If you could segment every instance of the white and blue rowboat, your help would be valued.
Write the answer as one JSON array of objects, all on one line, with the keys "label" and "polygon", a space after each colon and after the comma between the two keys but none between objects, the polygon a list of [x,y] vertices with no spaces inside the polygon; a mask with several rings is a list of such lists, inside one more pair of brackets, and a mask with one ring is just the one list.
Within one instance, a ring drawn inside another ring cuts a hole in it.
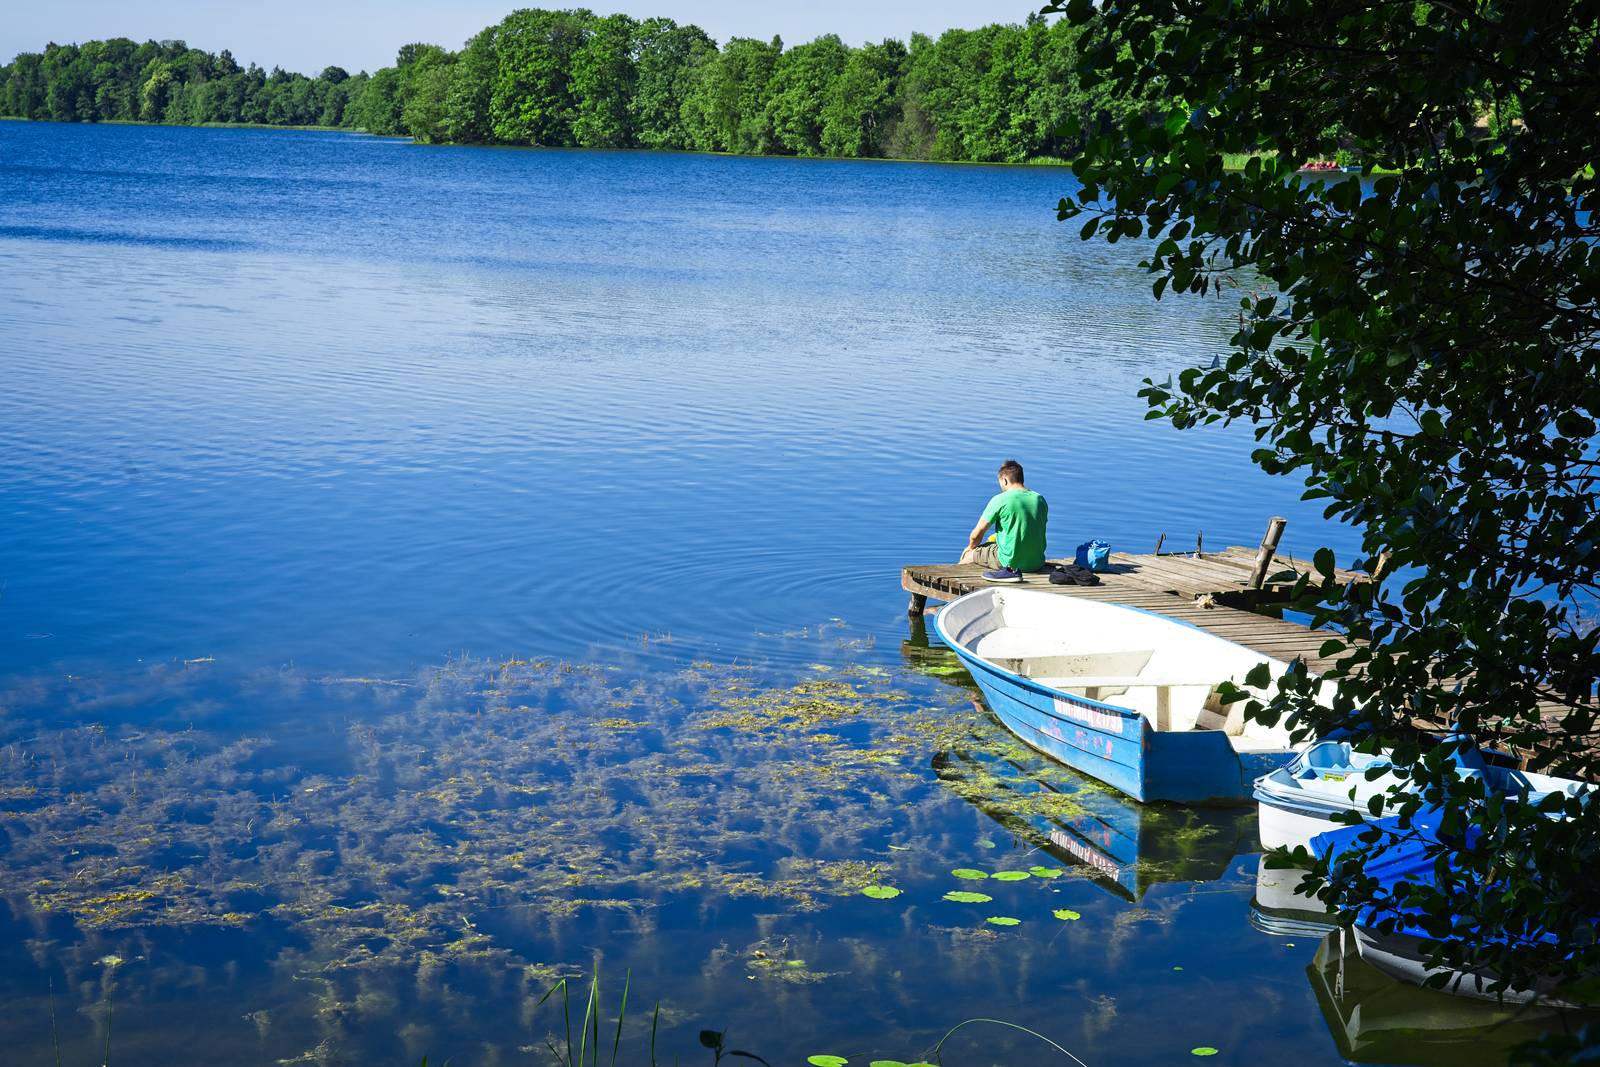
[{"label": "white and blue rowboat", "polygon": [[1133,608],[1037,591],[984,589],[947,603],[934,619],[937,633],[965,664],[991,708],[1004,725],[1031,747],[1140,801],[1233,802],[1247,800],[1256,777],[1287,762],[1294,752],[1287,730],[1245,721],[1242,702],[1222,706],[1216,690],[1226,680],[1243,687],[1246,673],[1264,663],[1276,677],[1288,669],[1287,664],[1188,625]]},{"label": "white and blue rowboat", "polygon": [[[1265,774],[1255,783],[1254,794],[1259,806],[1259,833],[1264,848],[1307,846],[1315,836],[1346,824],[1338,818],[1354,812],[1367,813],[1371,799],[1392,789],[1403,791],[1414,788],[1408,776],[1395,774],[1387,752],[1362,753],[1346,742],[1325,740],[1313,743],[1284,766]],[[1594,795],[1596,787],[1588,783],[1527,772],[1490,763],[1480,751],[1469,749],[1453,757],[1461,778],[1482,777],[1488,791],[1536,805],[1551,793],[1587,799]]]}]

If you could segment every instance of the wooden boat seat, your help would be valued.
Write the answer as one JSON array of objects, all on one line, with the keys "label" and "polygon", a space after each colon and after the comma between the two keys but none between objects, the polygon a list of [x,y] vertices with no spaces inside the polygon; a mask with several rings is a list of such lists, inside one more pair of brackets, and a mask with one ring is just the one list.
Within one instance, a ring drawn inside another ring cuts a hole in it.
[{"label": "wooden boat seat", "polygon": [[1197,688],[1207,690],[1208,694],[1216,685],[1215,681],[1135,675],[1109,676],[1074,675],[1054,678],[1035,678],[1039,683],[1069,693],[1081,692],[1086,699],[1097,700],[1132,689],[1155,688],[1155,705],[1152,726],[1159,731],[1171,731],[1171,691],[1180,688]]},{"label": "wooden boat seat", "polygon": [[[1217,684],[1214,680],[1203,680],[1151,677],[1132,675],[1128,676],[1070,676],[1051,678],[1035,678],[1039,683],[1065,691],[1118,689],[1157,687],[1161,688],[1200,687],[1211,689]],[[1091,700],[1096,698],[1095,693],[1085,693]]]}]

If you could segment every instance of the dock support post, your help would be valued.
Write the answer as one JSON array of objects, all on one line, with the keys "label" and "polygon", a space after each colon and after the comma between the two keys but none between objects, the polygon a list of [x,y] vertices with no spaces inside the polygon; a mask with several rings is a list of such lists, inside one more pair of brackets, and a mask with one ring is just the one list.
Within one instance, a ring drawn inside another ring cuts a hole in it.
[{"label": "dock support post", "polygon": [[1258,590],[1262,588],[1269,567],[1274,556],[1287,521],[1282,517],[1274,517],[1269,520],[1268,527],[1259,547],[1257,557],[1251,575],[1249,587]]},{"label": "dock support post", "polygon": [[919,618],[924,614],[928,597],[923,594],[913,593],[910,598],[907,610],[908,616],[915,618]]}]

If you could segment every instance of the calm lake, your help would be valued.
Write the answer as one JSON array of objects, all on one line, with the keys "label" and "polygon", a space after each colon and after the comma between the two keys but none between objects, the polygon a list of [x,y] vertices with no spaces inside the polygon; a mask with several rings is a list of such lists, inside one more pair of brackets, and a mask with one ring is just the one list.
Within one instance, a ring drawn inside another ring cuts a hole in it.
[{"label": "calm lake", "polygon": [[[15,1062],[95,1062],[109,1043],[112,1063],[542,1064],[566,1038],[553,983],[570,974],[577,1017],[597,968],[609,1048],[624,981],[631,981],[619,1063],[649,1063],[653,1009],[660,1062],[711,1063],[701,1029],[781,1066],[818,1054],[914,1062],[960,1021],[984,1015],[1038,1030],[1091,1066],[1182,1062],[1209,1046],[1217,1063],[1494,1062],[1516,1032],[1476,1033],[1495,1013],[1385,982],[1309,932],[1252,909],[1259,871],[1253,812],[1143,808],[1022,752],[973,702],[967,677],[905,617],[899,567],[955,557],[1008,456],[1052,503],[1052,551],[1098,535],[1122,550],[1255,543],[1271,514],[1290,518],[1284,551],[1355,550],[1355,539],[1249,465],[1249,433],[1146,423],[1138,384],[1224,352],[1237,301],[1152,300],[1135,245],[1084,244],[1053,213],[1073,179],[1066,170],[432,147],[344,134],[0,123],[0,904],[0,1042]],[[971,1026],[944,1047],[949,1064],[1070,1062],[1016,1031]]]}]

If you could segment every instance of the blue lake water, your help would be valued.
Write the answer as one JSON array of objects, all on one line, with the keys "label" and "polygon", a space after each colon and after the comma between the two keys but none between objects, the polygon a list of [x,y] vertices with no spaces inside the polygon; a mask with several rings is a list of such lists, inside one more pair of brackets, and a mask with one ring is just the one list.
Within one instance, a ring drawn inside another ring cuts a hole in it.
[{"label": "blue lake water", "polygon": [[[1271,935],[1251,925],[1257,850],[1249,814],[1139,808],[1018,752],[977,708],[960,672],[905,619],[899,567],[955,557],[1008,456],[1052,503],[1051,550],[1099,535],[1120,549],[1254,543],[1271,514],[1289,517],[1285,552],[1356,548],[1289,484],[1253,470],[1247,431],[1178,432],[1145,418],[1138,384],[1225,352],[1236,301],[1152,299],[1136,245],[1083,244],[1053,213],[1073,179],[1065,170],[585,152],[429,148],[350,134],[0,124],[0,874],[0,1041],[43,1063],[53,1001],[62,1048],[83,1063],[110,1037],[116,1062],[537,1062],[560,1014],[537,998],[561,975],[600,976],[609,1011],[632,973],[624,1062],[648,1062],[649,1008],[659,1001],[662,1054],[695,1062],[707,1027],[779,1064],[817,1053],[914,1061],[950,1026],[982,1014],[1037,1028],[1090,1064],[1180,1061],[1207,1045],[1226,1062],[1495,1059],[1489,1043],[1384,1037],[1384,1004],[1403,1026],[1443,1011],[1437,998],[1362,983],[1368,1031],[1351,1037],[1318,991],[1316,937]],[[946,1062],[1043,1062],[1026,1036],[973,1028],[952,1039]],[[954,868],[1046,870],[987,888],[990,904],[947,902]],[[896,900],[861,896],[868,883],[903,889]]]}]

